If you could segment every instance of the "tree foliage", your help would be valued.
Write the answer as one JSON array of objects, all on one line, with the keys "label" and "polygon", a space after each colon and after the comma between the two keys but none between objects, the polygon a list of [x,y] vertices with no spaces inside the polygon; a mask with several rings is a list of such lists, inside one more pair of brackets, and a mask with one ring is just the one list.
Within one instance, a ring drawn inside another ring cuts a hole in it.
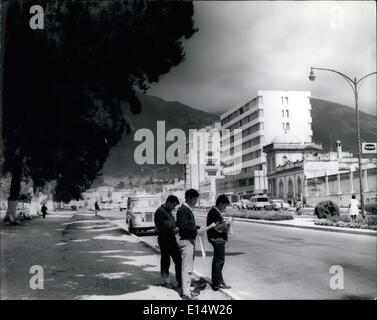
[{"label": "tree foliage", "polygon": [[147,90],[150,83],[158,81],[161,76],[184,60],[183,38],[190,38],[196,30],[193,27],[193,4],[187,1],[177,2],[125,1],[120,0],[106,1],[83,0],[79,1],[63,0],[37,1],[44,9],[44,30],[32,30],[28,24],[32,15],[28,12],[35,1],[10,1],[1,10],[6,19],[3,42],[4,50],[4,112],[3,128],[4,146],[4,171],[13,173],[10,200],[17,200],[20,180],[23,176],[31,177],[35,189],[41,187],[48,181],[56,180],[55,197],[57,201],[67,201],[79,198],[82,192],[90,186],[101,169],[112,147],[118,143],[124,130],[130,131],[130,126],[122,112],[122,104],[127,103],[133,113],[141,113],[140,103],[136,95],[135,89]]}]

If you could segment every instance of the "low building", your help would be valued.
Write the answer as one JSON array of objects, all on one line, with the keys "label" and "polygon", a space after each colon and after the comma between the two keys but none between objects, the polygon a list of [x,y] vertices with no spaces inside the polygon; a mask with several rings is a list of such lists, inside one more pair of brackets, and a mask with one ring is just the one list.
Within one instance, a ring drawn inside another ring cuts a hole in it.
[{"label": "low building", "polygon": [[[267,155],[267,162],[268,192],[271,197],[278,198],[293,202],[300,200],[305,201],[307,205],[314,206],[319,202],[325,200],[331,200],[342,206],[348,206],[351,195],[359,193],[359,188],[358,159],[349,152],[343,152],[341,143],[338,139],[336,143],[336,152],[321,153],[322,148],[320,145],[299,142],[297,138],[288,133],[285,134],[276,138],[273,143],[265,146],[264,151]],[[374,195],[377,189],[377,159],[362,159],[362,165],[364,193],[366,197]]]}]

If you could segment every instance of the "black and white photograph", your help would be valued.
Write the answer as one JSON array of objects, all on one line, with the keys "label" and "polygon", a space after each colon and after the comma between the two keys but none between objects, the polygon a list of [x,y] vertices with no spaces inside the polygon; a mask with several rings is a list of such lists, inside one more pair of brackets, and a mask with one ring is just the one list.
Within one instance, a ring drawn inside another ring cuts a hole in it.
[{"label": "black and white photograph", "polygon": [[0,266],[0,300],[134,300],[140,317],[230,316],[236,314],[237,300],[377,300],[377,154],[376,1],[185,1],[114,0],[5,0],[0,2]]}]

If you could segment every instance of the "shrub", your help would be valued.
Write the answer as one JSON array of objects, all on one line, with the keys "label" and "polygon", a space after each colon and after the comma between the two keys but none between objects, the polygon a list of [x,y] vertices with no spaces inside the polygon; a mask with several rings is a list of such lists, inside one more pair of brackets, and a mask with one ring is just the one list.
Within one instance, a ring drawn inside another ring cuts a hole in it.
[{"label": "shrub", "polygon": [[292,215],[282,210],[278,210],[280,211],[262,211],[256,212],[252,211],[236,212],[229,212],[225,215],[241,218],[245,218],[249,219],[262,220],[276,221],[285,220],[289,220],[294,219]]},{"label": "shrub", "polygon": [[333,202],[329,200],[325,201],[323,201],[317,204],[314,211],[315,217],[316,215],[319,219],[328,218],[334,216],[338,216],[340,211],[339,212],[339,207]]},{"label": "shrub", "polygon": [[368,226],[371,226],[376,225],[377,227],[377,216],[367,216],[365,219],[365,221]]},{"label": "shrub", "polygon": [[315,225],[331,226],[335,225],[335,223],[327,219],[316,219],[314,223],[315,223]]},{"label": "shrub", "polygon": [[340,220],[340,221],[345,222],[347,223],[352,221],[351,216],[347,214],[342,214],[339,216]]}]

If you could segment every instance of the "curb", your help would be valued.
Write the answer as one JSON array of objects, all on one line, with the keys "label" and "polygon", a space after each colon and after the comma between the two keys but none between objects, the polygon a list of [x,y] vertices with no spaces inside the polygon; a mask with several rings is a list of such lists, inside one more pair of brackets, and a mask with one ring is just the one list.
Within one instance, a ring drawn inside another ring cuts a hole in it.
[{"label": "curb", "polygon": [[[276,222],[270,222],[250,219],[242,218],[234,218],[234,222],[235,221],[250,223],[254,223],[258,224],[271,225],[287,227],[303,229],[314,230],[332,232],[361,235],[372,236],[377,236],[377,231],[363,231],[350,229],[350,230],[346,229],[342,229],[338,227],[315,226],[307,226],[297,225],[287,224]],[[206,216],[197,214],[196,216],[205,218]],[[367,229],[362,229],[365,230]]]},{"label": "curb", "polygon": [[[109,222],[114,225],[118,226],[119,227],[123,230],[129,235],[133,237],[152,249],[157,252],[160,253],[160,249],[159,248],[144,240],[136,235],[131,233],[126,229],[123,227],[113,223],[112,220],[110,220],[106,218],[99,214],[96,216],[98,216]],[[219,289],[219,291],[220,291],[227,296],[232,300],[242,300],[242,299],[228,289]],[[206,277],[202,274],[194,269],[193,273],[196,277],[201,278],[207,282],[207,283],[211,284],[211,281]]]}]

